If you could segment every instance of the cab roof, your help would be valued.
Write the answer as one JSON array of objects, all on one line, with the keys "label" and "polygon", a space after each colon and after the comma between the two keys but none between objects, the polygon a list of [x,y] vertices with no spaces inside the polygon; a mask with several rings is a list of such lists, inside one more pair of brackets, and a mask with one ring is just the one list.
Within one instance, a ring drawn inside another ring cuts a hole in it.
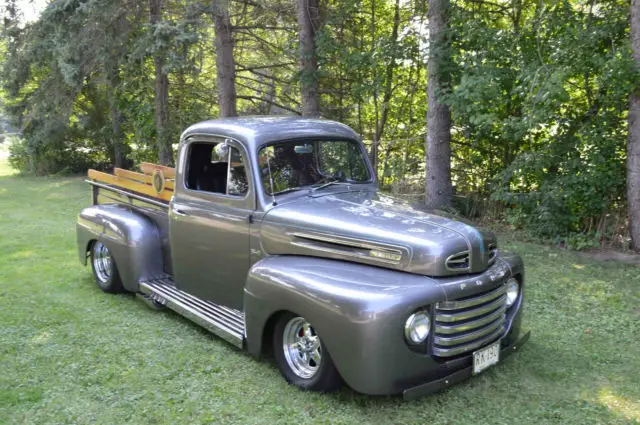
[{"label": "cab roof", "polygon": [[181,141],[193,136],[220,136],[235,139],[244,144],[252,151],[262,145],[272,142],[316,137],[321,138],[343,138],[355,140],[360,140],[358,134],[345,124],[325,119],[290,116],[246,116],[242,117],[215,119],[204,121],[190,126],[182,133]]}]

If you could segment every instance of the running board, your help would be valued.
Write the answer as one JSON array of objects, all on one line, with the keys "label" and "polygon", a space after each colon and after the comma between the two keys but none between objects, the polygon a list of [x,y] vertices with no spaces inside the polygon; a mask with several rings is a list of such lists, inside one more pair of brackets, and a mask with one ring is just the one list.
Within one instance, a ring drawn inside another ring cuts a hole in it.
[{"label": "running board", "polygon": [[243,347],[245,320],[243,312],[200,299],[177,288],[173,280],[169,278],[163,278],[139,282],[140,291],[157,302],[169,308],[194,322],[239,348]]}]

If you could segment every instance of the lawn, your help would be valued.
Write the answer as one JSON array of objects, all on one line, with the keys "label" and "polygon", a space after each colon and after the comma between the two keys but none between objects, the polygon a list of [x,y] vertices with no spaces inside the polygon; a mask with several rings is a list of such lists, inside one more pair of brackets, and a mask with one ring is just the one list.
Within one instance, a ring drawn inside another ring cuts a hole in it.
[{"label": "lawn", "polygon": [[0,165],[0,424],[26,423],[183,424],[191,423],[286,424],[324,423],[435,424],[595,424],[640,423],[640,267],[622,263],[597,261],[551,247],[525,243],[503,237],[503,247],[522,253],[527,269],[525,328],[532,330],[532,338],[522,351],[473,379],[437,394],[406,403],[400,397],[367,397],[345,388],[334,394],[305,393],[284,383],[272,362],[254,359],[171,312],[152,311],[133,296],[110,296],[97,290],[89,268],[83,268],[77,260],[74,223],[77,212],[90,201],[89,189],[81,178],[26,178],[13,176],[6,163]]}]

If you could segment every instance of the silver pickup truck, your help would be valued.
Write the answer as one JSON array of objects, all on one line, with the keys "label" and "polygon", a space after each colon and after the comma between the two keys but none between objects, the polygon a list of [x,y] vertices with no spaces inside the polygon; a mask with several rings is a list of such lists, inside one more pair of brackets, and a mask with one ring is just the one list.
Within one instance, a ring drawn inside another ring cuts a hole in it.
[{"label": "silver pickup truck", "polygon": [[93,174],[93,204],[78,215],[77,236],[80,261],[91,264],[98,286],[106,292],[132,291],[156,308],[168,307],[255,356],[272,353],[286,381],[308,390],[331,391],[345,382],[356,391],[368,394],[402,394],[406,399],[446,388],[501,361],[524,344],[530,335],[520,335],[524,280],[524,266],[519,256],[500,251],[494,235],[449,218],[419,209],[380,193],[363,144],[357,134],[346,125],[326,120],[289,117],[250,117],[207,121],[191,126],[182,134],[175,171],[163,176],[161,167],[135,185],[123,184],[136,173],[121,171],[105,181]]}]

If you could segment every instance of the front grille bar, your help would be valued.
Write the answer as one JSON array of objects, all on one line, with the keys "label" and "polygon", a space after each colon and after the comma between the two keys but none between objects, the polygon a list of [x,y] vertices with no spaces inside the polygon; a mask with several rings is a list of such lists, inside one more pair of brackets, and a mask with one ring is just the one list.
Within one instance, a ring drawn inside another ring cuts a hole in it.
[{"label": "front grille bar", "polygon": [[456,347],[448,348],[441,348],[437,346],[433,346],[433,354],[440,357],[450,357],[462,354],[464,354],[483,346],[495,340],[504,333],[504,327],[497,328],[497,330],[483,338],[472,343]]},{"label": "front grille bar", "polygon": [[499,309],[492,313],[477,320],[466,322],[460,324],[448,325],[436,323],[436,333],[441,334],[446,334],[446,335],[464,332],[472,330],[480,327],[490,323],[502,316],[504,316],[506,310],[506,306],[504,305],[499,308]]},{"label": "front grille bar", "polygon": [[456,300],[438,302],[435,307],[434,335],[432,341],[432,355],[442,357],[450,357],[465,354],[496,340],[504,333],[506,316],[506,285],[502,283],[486,292]]},{"label": "front grille bar", "polygon": [[[477,317],[484,314],[491,312],[504,304],[507,296],[503,294],[498,298],[488,304],[482,306],[478,308],[457,313],[453,312],[442,313],[438,312],[437,315],[436,320],[442,322],[456,322],[465,320]],[[439,310],[439,307],[436,308]]]},{"label": "front grille bar", "polygon": [[502,326],[505,320],[505,316],[501,315],[499,318],[487,326],[474,331],[455,336],[445,337],[436,335],[434,338],[434,343],[438,345],[445,346],[450,346],[462,344],[482,337],[494,331],[498,328]]},{"label": "front grille bar", "polygon": [[472,307],[487,302],[496,298],[506,293],[507,289],[507,285],[501,285],[499,287],[480,296],[475,297],[462,300],[453,301],[449,301],[439,302],[437,305],[438,310],[455,310]]}]

